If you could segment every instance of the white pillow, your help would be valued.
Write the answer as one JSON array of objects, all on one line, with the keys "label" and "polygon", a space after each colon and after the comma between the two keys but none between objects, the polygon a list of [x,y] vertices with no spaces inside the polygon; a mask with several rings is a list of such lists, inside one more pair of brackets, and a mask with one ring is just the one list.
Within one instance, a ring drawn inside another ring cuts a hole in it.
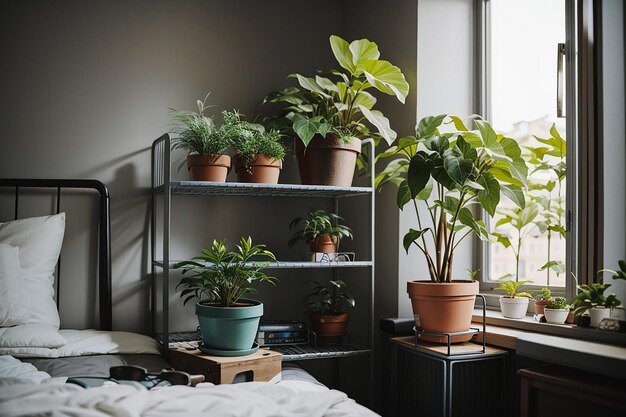
[{"label": "white pillow", "polygon": [[23,282],[20,278],[19,248],[6,244],[0,243],[0,327],[13,326],[25,324],[29,321],[31,314],[30,310],[22,304],[25,296]]},{"label": "white pillow", "polygon": [[32,311],[29,323],[44,323],[58,329],[60,321],[54,298],[54,271],[61,249],[65,226],[65,212],[56,215],[15,220],[5,223],[0,223],[0,242],[13,246],[19,247],[19,258],[21,266],[21,278],[24,283],[25,296],[23,304]]},{"label": "white pillow", "polygon": [[19,326],[0,328],[0,348],[31,347],[37,347],[56,348],[65,345],[68,341],[62,337],[57,329],[47,324],[26,324]]}]

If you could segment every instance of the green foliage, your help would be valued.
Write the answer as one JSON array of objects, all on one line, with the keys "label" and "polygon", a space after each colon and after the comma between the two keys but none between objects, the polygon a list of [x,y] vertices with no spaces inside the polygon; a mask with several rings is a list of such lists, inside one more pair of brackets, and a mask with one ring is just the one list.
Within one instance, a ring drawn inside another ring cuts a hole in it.
[{"label": "green foliage", "polygon": [[538,300],[547,301],[551,300],[552,297],[550,289],[546,287],[545,287],[536,293],[535,298]]},{"label": "green foliage", "polygon": [[177,110],[170,108],[175,126],[172,128],[171,133],[177,136],[173,138],[173,149],[183,149],[187,151],[191,154],[199,154],[203,155],[214,154],[224,154],[230,145],[230,141],[226,135],[224,129],[217,127],[212,116],[205,116],[204,113],[210,107],[205,104],[210,93],[202,100],[197,100],[198,112],[183,110]]},{"label": "green foliage", "polygon": [[499,283],[497,289],[505,292],[508,297],[523,297],[532,298],[531,294],[527,292],[520,292],[520,287],[527,283],[532,281],[504,281]]},{"label": "green foliage", "polygon": [[377,141],[384,139],[389,145],[398,136],[390,127],[389,121],[380,111],[372,109],[378,100],[367,90],[375,90],[395,97],[403,104],[409,91],[409,86],[399,68],[381,59],[377,44],[366,39],[356,40],[350,43],[333,34],[330,38],[330,45],[334,55],[342,70],[320,71],[313,78],[291,73],[290,77],[297,79],[299,86],[271,92],[263,102],[280,103],[284,105],[283,112],[271,121],[272,125],[278,127],[282,132],[291,136],[297,135],[306,147],[317,133],[324,137],[329,133],[333,133],[348,143],[355,137],[360,139],[373,138]]},{"label": "green foliage", "polygon": [[259,261],[265,259],[276,261],[275,256],[262,244],[253,245],[250,237],[246,238],[242,237],[235,250],[231,251],[227,249],[225,240],[218,241],[214,240],[210,249],[202,249],[202,256],[197,256],[188,261],[182,261],[173,266],[177,269],[181,269],[184,276],[176,288],[182,287],[181,298],[185,297],[184,304],[193,299],[206,300],[217,303],[219,306],[228,307],[235,305],[239,299],[247,293],[253,294],[257,292],[251,285],[256,282],[266,282],[275,285],[277,279],[267,275],[261,271],[269,264]]},{"label": "green foliage", "polygon": [[353,239],[352,229],[337,222],[344,219],[334,213],[328,213],[323,210],[315,210],[309,212],[309,218],[298,217],[293,219],[289,226],[290,231],[299,228],[294,231],[291,238],[288,242],[288,247],[292,247],[297,242],[301,240],[307,243],[314,241],[321,235],[328,234],[332,236],[337,242],[337,248],[342,238],[348,238]]},{"label": "green foliage", "polygon": [[596,306],[603,306],[607,308],[615,308],[621,306],[621,303],[613,292],[607,296],[604,295],[605,292],[612,284],[594,283],[588,285],[580,285],[579,288],[580,291],[574,299],[572,305],[574,308],[574,314],[578,316],[583,314],[587,310]]},{"label": "green foliage", "polygon": [[603,269],[599,272],[605,272],[603,271],[609,272],[613,274],[612,278],[615,279],[619,279],[626,280],[626,261],[624,260],[619,260],[618,262],[619,270]]},{"label": "green foliage", "polygon": [[236,111],[231,112],[223,111],[223,128],[225,136],[242,159],[245,169],[249,170],[253,155],[258,154],[263,154],[268,156],[275,160],[282,161],[285,157],[285,150],[281,141],[281,134],[276,130],[266,131],[263,125],[251,123],[242,120],[242,116]]},{"label": "green foliage", "polygon": [[546,308],[553,309],[569,309],[569,305],[564,297],[555,297],[550,303],[546,305]]},{"label": "green foliage", "polygon": [[317,282],[313,282],[314,286],[309,294],[305,298],[305,312],[315,312],[326,315],[335,315],[340,313],[341,306],[344,305],[351,307],[355,307],[355,301],[354,297],[345,291],[347,287],[346,282],[339,280],[331,281],[325,286]]},{"label": "green foliage", "polygon": [[[385,158],[395,157],[376,178],[374,185],[378,187],[390,182],[398,186],[397,203],[401,210],[409,203],[415,210],[420,230],[410,229],[403,239],[405,251],[413,244],[424,254],[428,265],[431,282],[450,282],[452,275],[452,262],[455,249],[464,238],[472,233],[485,241],[489,241],[489,236],[476,208],[481,208],[494,215],[503,195],[510,199],[523,210],[525,206],[522,189],[526,184],[528,169],[521,155],[521,150],[517,142],[495,132],[489,123],[478,119],[473,122],[474,130],[469,130],[458,116],[437,115],[423,118],[416,127],[415,136],[399,138],[389,150],[378,157]],[[421,218],[419,204],[425,205],[430,217],[429,225]],[[442,133],[438,130],[445,122],[457,129],[449,133]],[[434,245],[435,251],[430,250]]]}]

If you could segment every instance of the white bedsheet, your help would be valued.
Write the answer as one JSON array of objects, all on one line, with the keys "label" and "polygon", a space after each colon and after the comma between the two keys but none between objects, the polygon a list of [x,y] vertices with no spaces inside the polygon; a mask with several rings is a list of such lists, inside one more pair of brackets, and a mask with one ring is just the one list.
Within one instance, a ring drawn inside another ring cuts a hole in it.
[{"label": "white bedsheet", "polygon": [[0,355],[10,355],[25,358],[31,357],[46,358],[53,358],[100,354],[160,354],[159,345],[155,340],[147,336],[134,333],[117,331],[79,330],[60,330],[60,334],[67,340],[66,344],[58,348],[13,347],[9,348],[4,347],[0,348]]}]

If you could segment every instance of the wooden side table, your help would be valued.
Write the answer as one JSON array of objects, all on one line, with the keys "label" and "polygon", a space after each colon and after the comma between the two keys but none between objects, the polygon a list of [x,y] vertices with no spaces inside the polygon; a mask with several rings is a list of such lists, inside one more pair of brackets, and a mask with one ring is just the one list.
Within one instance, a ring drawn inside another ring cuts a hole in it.
[{"label": "wooden side table", "polygon": [[446,355],[448,346],[420,341],[416,346],[414,336],[392,338],[391,382],[392,386],[392,415],[399,416],[465,417],[476,416],[486,417],[510,415],[510,406],[506,394],[508,390],[507,363],[506,359],[508,352],[487,346],[485,353],[481,352],[484,346],[473,343],[452,344],[450,356]]},{"label": "wooden side table", "polygon": [[173,368],[187,373],[204,375],[206,382],[211,382],[215,384],[232,384],[238,374],[243,374],[247,377],[245,381],[270,381],[281,372],[282,354],[265,349],[261,349],[251,355],[230,357],[210,356],[198,350],[172,349],[170,353],[170,361]]}]

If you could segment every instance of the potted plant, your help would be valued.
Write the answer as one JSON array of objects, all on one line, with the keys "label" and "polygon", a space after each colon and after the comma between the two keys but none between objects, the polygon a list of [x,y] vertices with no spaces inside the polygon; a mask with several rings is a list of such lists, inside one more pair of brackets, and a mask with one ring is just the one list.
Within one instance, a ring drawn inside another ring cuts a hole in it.
[{"label": "potted plant", "polygon": [[569,305],[564,297],[555,297],[544,309],[545,313],[545,317],[547,322],[553,324],[564,324],[568,316],[569,312]]},{"label": "potted plant", "polygon": [[187,164],[193,181],[204,181],[225,182],[231,164],[231,157],[225,154],[230,145],[223,128],[217,127],[212,118],[204,114],[208,108],[206,104],[208,93],[204,100],[197,100],[198,112],[183,110],[170,109],[175,125],[171,132],[176,135],[173,139],[173,149],[182,149],[188,151]]},{"label": "potted plant", "polygon": [[225,356],[249,354],[254,352],[259,346],[253,347],[260,318],[263,314],[263,303],[242,297],[247,294],[253,294],[257,291],[251,285],[260,281],[275,284],[276,278],[266,275],[262,270],[269,265],[261,260],[276,261],[275,256],[262,244],[253,245],[250,237],[246,238],[242,237],[235,250],[228,251],[225,240],[214,240],[210,249],[204,249],[201,256],[196,256],[190,260],[177,263],[174,268],[181,269],[184,276],[176,288],[182,287],[180,294],[185,304],[191,300],[198,299],[195,310],[199,323],[203,340],[201,349],[210,354]]},{"label": "potted plant", "polygon": [[309,294],[305,297],[305,312],[309,313],[309,317],[312,329],[316,334],[318,341],[328,344],[340,344],[347,332],[347,327],[349,319],[349,313],[342,311],[344,306],[351,307],[355,307],[355,301],[353,296],[346,292],[347,285],[344,281],[338,280],[330,281],[328,285],[323,285],[318,282],[313,282],[314,286]]},{"label": "potted plant", "polygon": [[580,291],[573,300],[574,314],[579,316],[588,311],[590,318],[590,327],[597,327],[601,320],[610,316],[610,312],[612,308],[620,307],[621,303],[614,293],[605,296],[604,293],[612,284],[594,283],[579,286]]},{"label": "potted plant", "polygon": [[383,139],[389,144],[396,138],[396,134],[390,127],[389,120],[379,111],[374,109],[377,100],[368,90],[394,96],[403,104],[409,91],[409,86],[400,69],[389,62],[381,59],[377,44],[366,39],[356,40],[350,43],[335,35],[330,37],[331,49],[341,69],[318,74],[314,77],[306,77],[299,74],[289,75],[298,81],[300,87],[291,87],[270,93],[263,102],[284,103],[283,114],[277,117],[277,123],[285,132],[294,136],[294,145],[302,184],[351,186],[356,159],[361,151],[361,139],[372,138],[376,141]]},{"label": "potted plant", "polygon": [[277,184],[285,155],[285,151],[281,141],[281,134],[275,130],[266,131],[264,126],[242,120],[241,115],[235,111],[231,112],[223,111],[223,123],[226,134],[236,152],[233,161],[239,182],[266,183]]},{"label": "potted plant", "polygon": [[[474,121],[475,130],[469,130],[459,117],[440,115],[425,117],[417,124],[415,136],[398,139],[397,144],[379,157],[395,157],[376,178],[377,187],[389,182],[398,186],[397,202],[400,209],[409,205],[415,209],[418,229],[410,228],[402,240],[407,254],[411,246],[415,246],[426,260],[429,280],[408,281],[407,288],[412,305],[417,327],[426,331],[443,333],[467,331],[470,326],[475,298],[479,288],[477,280],[454,280],[453,261],[456,248],[468,235],[473,234],[486,241],[490,238],[483,222],[474,207],[483,209],[492,217],[503,195],[524,208],[523,188],[528,174],[528,169],[521,155],[521,149],[516,141],[496,133],[488,122],[478,120]],[[455,129],[447,134],[438,131],[446,120]],[[470,336],[456,338],[455,341],[469,340]]]},{"label": "potted plant", "polygon": [[544,310],[545,306],[551,302],[552,298],[550,288],[544,287],[535,295],[534,306],[535,314],[544,314]]},{"label": "potted plant", "polygon": [[[312,253],[336,253],[339,248],[339,244],[342,238],[348,238],[353,239],[352,230],[347,226],[337,223],[344,219],[334,213],[328,213],[323,210],[315,210],[309,212],[308,218],[298,217],[293,219],[288,228],[293,231],[293,235],[288,242],[288,247],[292,247],[297,242],[301,240],[310,245],[309,246]],[[300,226],[297,230],[293,230]]]},{"label": "potted plant", "polygon": [[516,319],[520,319],[525,316],[528,308],[529,300],[533,296],[527,292],[520,292],[520,287],[531,281],[504,281],[499,283],[498,289],[504,291],[506,295],[500,297],[499,302],[500,300],[501,311],[504,317]]}]

